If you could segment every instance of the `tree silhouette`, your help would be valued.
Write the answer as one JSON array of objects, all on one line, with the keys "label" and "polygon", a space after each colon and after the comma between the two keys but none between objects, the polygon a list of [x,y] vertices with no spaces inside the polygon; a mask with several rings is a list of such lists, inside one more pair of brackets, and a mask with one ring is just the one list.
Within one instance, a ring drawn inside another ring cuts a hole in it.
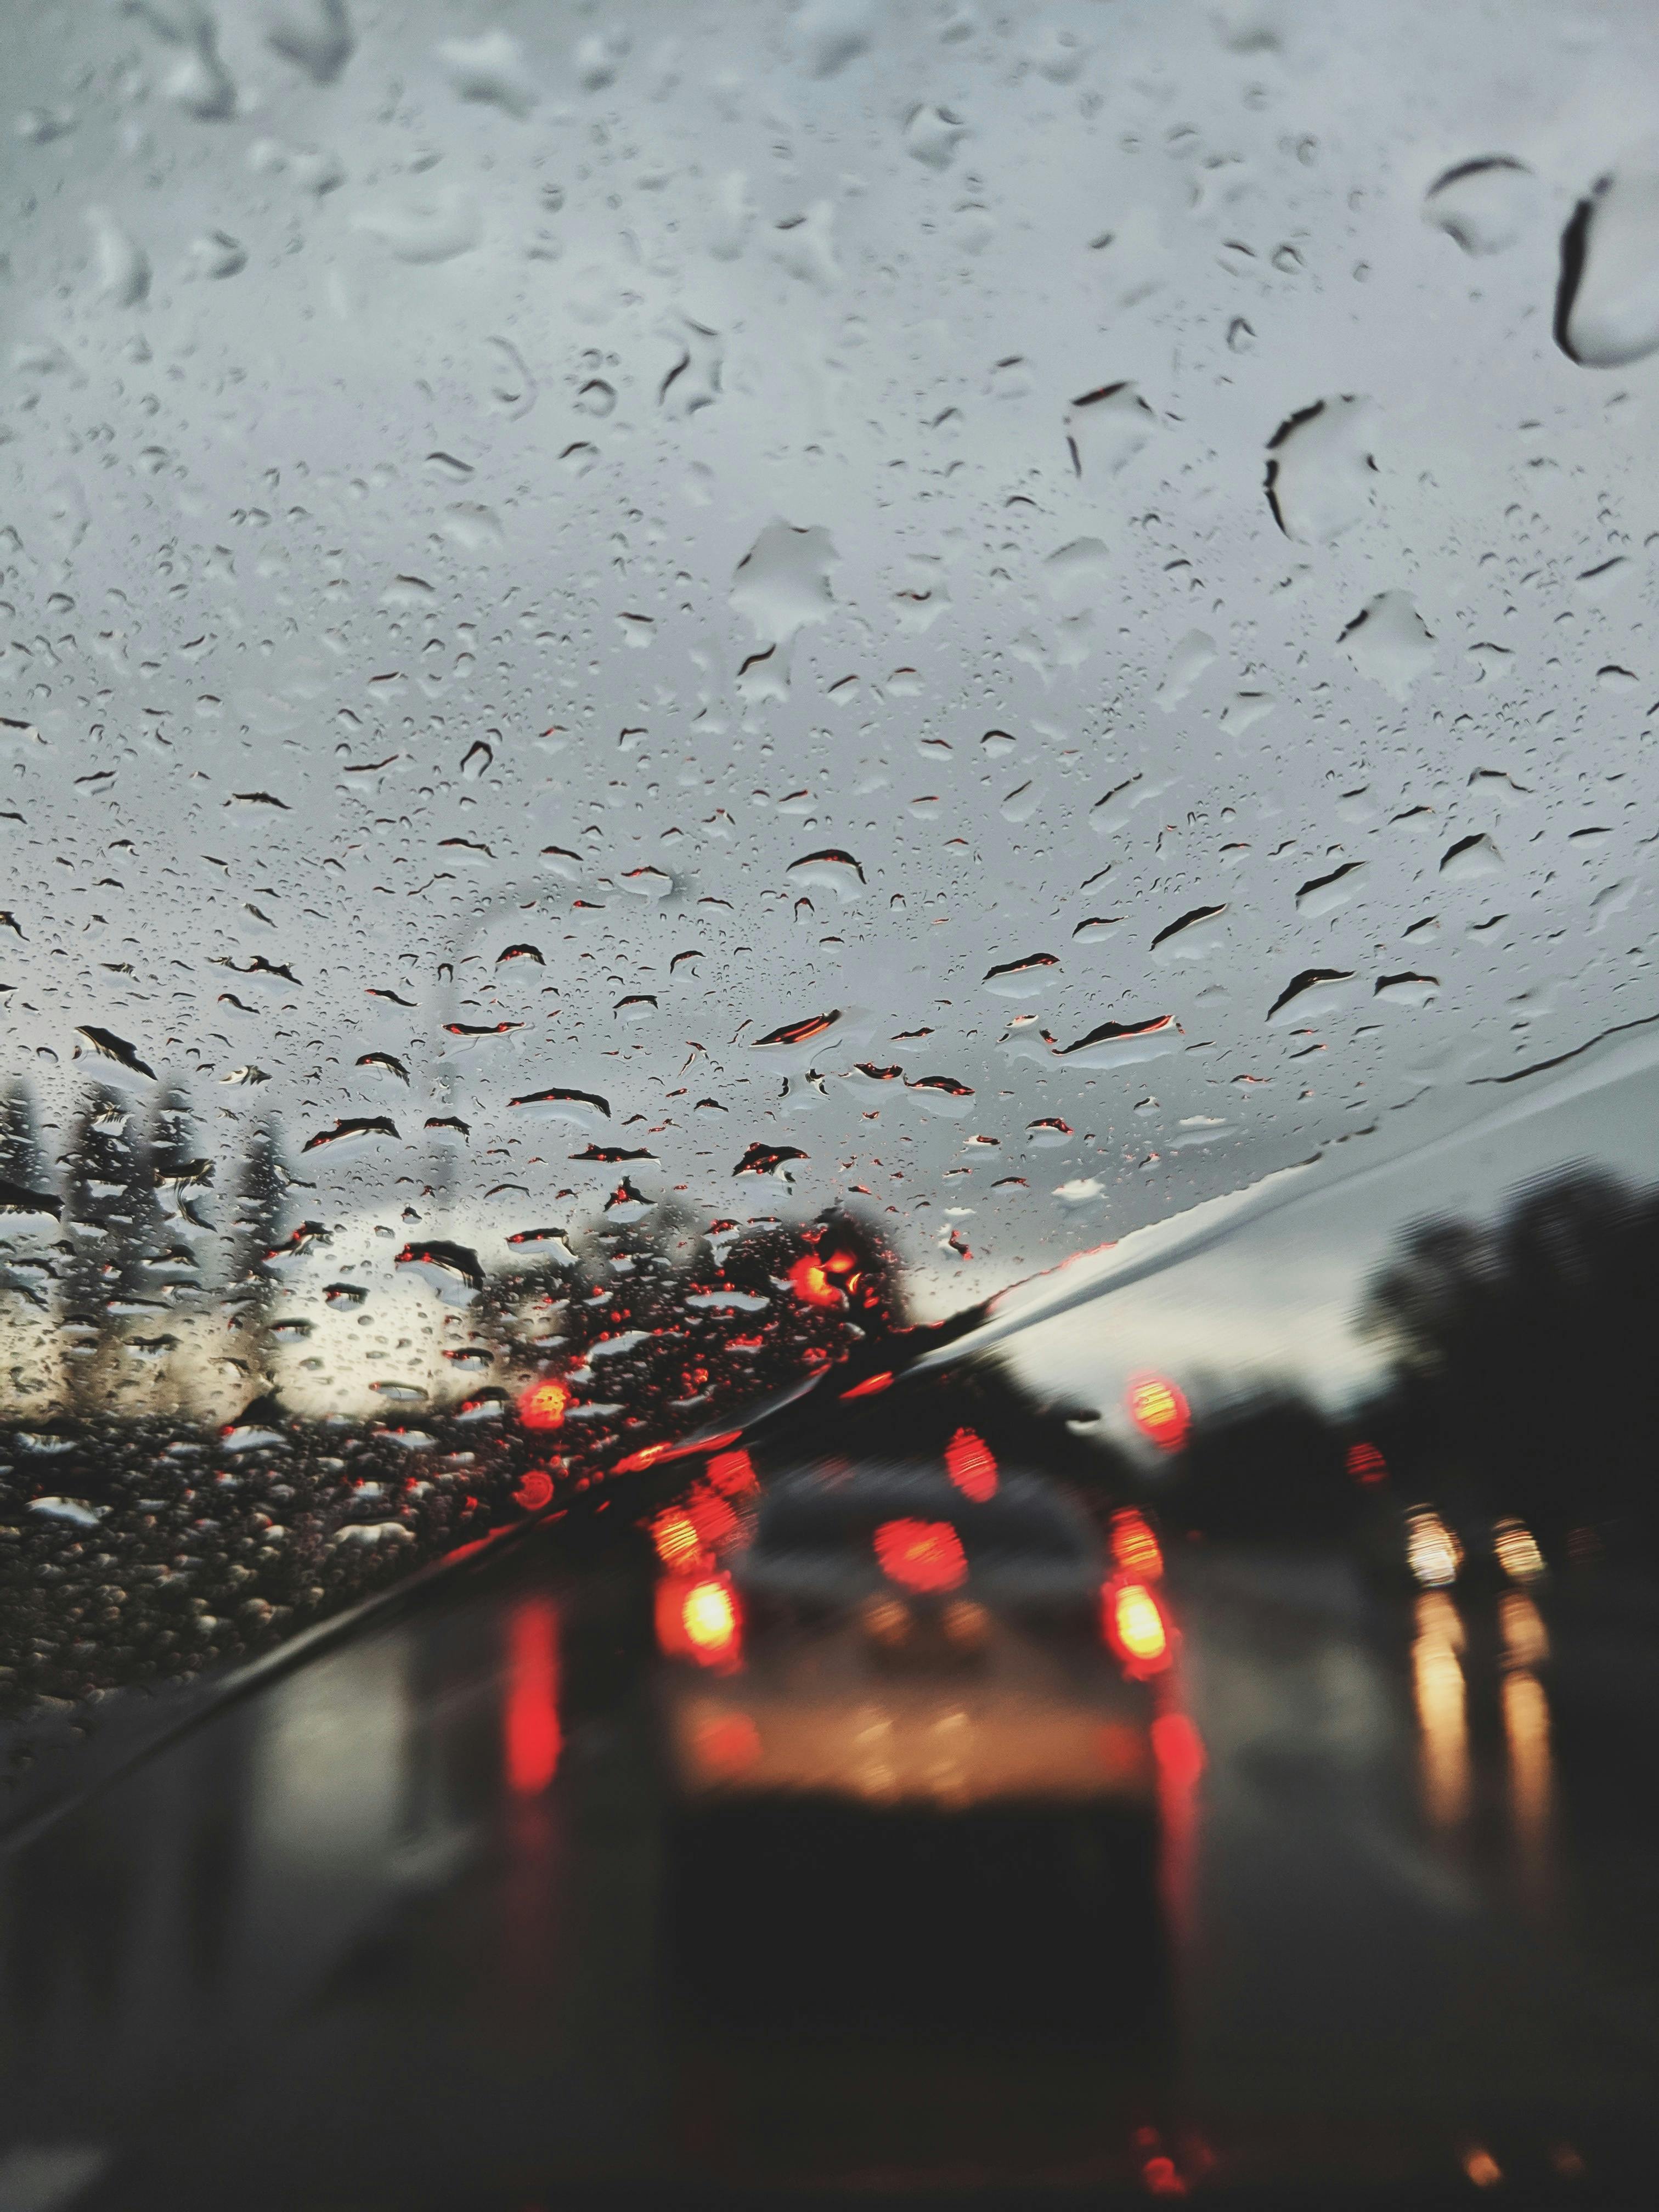
[{"label": "tree silhouette", "polygon": [[1659,1311],[1659,1195],[1637,1193],[1607,1174],[1579,1170],[1528,1189],[1492,1231],[1443,1222],[1419,1227],[1369,1289],[1360,1325],[1394,1348],[1398,1391],[1440,1437],[1443,1474],[1480,1512],[1518,1514],[1544,1533],[1598,1519],[1647,1526],[1653,1517],[1652,1439],[1659,1409],[1659,1370],[1651,1351]]},{"label": "tree silhouette", "polygon": [[228,1336],[226,1357],[234,1363],[251,1395],[271,1389],[272,1311],[279,1289],[276,1268],[283,1245],[290,1181],[275,1121],[268,1118],[257,1124],[250,1133],[236,1177],[227,1247],[227,1262],[219,1299]]},{"label": "tree silhouette", "polygon": [[147,1261],[161,1218],[146,1146],[129,1098],[101,1084],[88,1089],[63,1162],[66,1249],[61,1280],[60,1312],[70,1405],[79,1413],[112,1407],[129,1394],[133,1379],[126,1371],[124,1353],[131,1322],[163,1310],[149,1283]]}]

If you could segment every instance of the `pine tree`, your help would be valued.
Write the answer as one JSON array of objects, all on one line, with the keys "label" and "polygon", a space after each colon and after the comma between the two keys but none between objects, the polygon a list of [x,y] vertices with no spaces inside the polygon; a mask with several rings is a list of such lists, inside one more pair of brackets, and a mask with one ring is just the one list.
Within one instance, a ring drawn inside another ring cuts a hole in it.
[{"label": "pine tree", "polygon": [[131,1390],[124,1352],[132,1322],[163,1310],[150,1286],[147,1261],[161,1218],[147,1146],[128,1097],[101,1084],[89,1088],[63,1163],[66,1241],[60,1306],[71,1406],[81,1415],[118,1406]]},{"label": "pine tree", "polygon": [[226,1357],[240,1370],[239,1388],[246,1397],[272,1389],[270,1319],[278,1286],[271,1261],[283,1243],[289,1179],[274,1121],[266,1119],[251,1131],[236,1180],[228,1249],[228,1265],[221,1295],[222,1309],[228,1330]]}]

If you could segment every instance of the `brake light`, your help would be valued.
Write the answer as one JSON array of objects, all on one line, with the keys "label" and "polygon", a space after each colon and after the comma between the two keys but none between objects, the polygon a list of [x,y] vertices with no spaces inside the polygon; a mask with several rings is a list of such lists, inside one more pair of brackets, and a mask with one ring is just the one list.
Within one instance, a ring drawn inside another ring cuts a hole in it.
[{"label": "brake light", "polygon": [[1346,1456],[1346,1468],[1349,1476],[1361,1486],[1371,1486],[1386,1480],[1389,1471],[1384,1455],[1377,1446],[1369,1442],[1360,1441],[1349,1445]]},{"label": "brake light", "polygon": [[696,1565],[704,1549],[696,1527],[690,1516],[683,1511],[669,1510],[659,1515],[651,1525],[651,1534],[659,1559],[665,1567],[684,1571]]},{"label": "brake light", "polygon": [[656,1620],[659,1645],[666,1656],[687,1658],[710,1668],[730,1671],[741,1662],[742,1610],[728,1575],[669,1577],[659,1583],[657,1593]]},{"label": "brake light", "polygon": [[1102,1593],[1103,1627],[1111,1649],[1129,1674],[1139,1677],[1160,1671],[1170,1662],[1170,1635],[1163,1612],[1153,1592],[1142,1582],[1118,1580],[1104,1584]]},{"label": "brake light", "polygon": [[1124,1509],[1113,1515],[1111,1528],[1111,1552],[1118,1570],[1147,1583],[1160,1579],[1164,1570],[1163,1554],[1153,1532],[1142,1516],[1133,1509]]},{"label": "brake light", "polygon": [[1172,1381],[1155,1375],[1145,1374],[1132,1378],[1126,1395],[1126,1408],[1137,1428],[1159,1449],[1174,1452],[1186,1444],[1190,1425],[1190,1411],[1185,1396]]},{"label": "brake light", "polygon": [[758,1481],[750,1455],[745,1449],[720,1452],[709,1460],[707,1469],[708,1478],[716,1489],[727,1496],[753,1493],[758,1487]]},{"label": "brake light", "polygon": [[984,1504],[995,1495],[998,1486],[998,1468],[995,1456],[986,1443],[971,1428],[959,1427],[946,1443],[945,1455],[947,1471],[952,1484],[973,1502]]},{"label": "brake light", "polygon": [[901,1519],[878,1524],[872,1535],[877,1559],[884,1576],[904,1589],[918,1592],[938,1592],[956,1589],[967,1580],[968,1565],[957,1532],[951,1522]]}]

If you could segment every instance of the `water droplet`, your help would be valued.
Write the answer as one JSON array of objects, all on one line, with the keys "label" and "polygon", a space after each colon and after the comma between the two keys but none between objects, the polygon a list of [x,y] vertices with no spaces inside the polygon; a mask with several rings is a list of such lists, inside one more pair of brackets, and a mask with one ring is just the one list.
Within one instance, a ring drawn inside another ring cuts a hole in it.
[{"label": "water droplet", "polygon": [[1214,640],[1202,630],[1192,629],[1179,641],[1171,653],[1167,674],[1157,695],[1157,702],[1167,714],[1186,698],[1217,656]]},{"label": "water droplet", "polygon": [[1225,903],[1203,906],[1189,910],[1159,932],[1152,940],[1151,957],[1163,963],[1213,959],[1226,946],[1227,932],[1220,919],[1228,912]]},{"label": "water droplet", "polygon": [[75,1034],[92,1048],[94,1054],[112,1061],[130,1072],[155,1079],[155,1072],[138,1054],[135,1047],[126,1040],[104,1028],[90,1025],[77,1027]]},{"label": "water droplet", "polygon": [[1055,955],[1038,953],[993,966],[982,977],[983,988],[995,995],[1019,999],[1029,998],[1047,990],[1063,979],[1063,971]]},{"label": "water droplet", "polygon": [[1373,599],[1342,631],[1340,641],[1359,674],[1379,684],[1403,704],[1414,684],[1433,665],[1433,638],[1406,592],[1388,591]]},{"label": "water droplet", "polygon": [[407,1243],[396,1257],[395,1267],[426,1282],[447,1303],[469,1303],[483,1286],[484,1272],[477,1253],[469,1248],[441,1240]]},{"label": "water droplet", "polygon": [[1062,1207],[1069,1211],[1079,1210],[1097,1205],[1105,1195],[1104,1186],[1095,1177],[1073,1179],[1054,1188],[1052,1194]]},{"label": "water droplet", "polygon": [[1115,473],[1123,468],[1143,447],[1158,419],[1133,383],[1124,381],[1103,386],[1073,401],[1066,418],[1065,429],[1074,471],[1079,476]]},{"label": "water droplet", "polygon": [[1310,968],[1297,974],[1270,1006],[1266,1018],[1272,1025],[1289,1025],[1295,1023],[1319,1021],[1340,1008],[1346,995],[1344,987],[1353,980],[1352,971]]},{"label": "water droplet", "polygon": [[210,280],[223,280],[241,272],[248,259],[246,250],[240,242],[222,231],[211,231],[193,240],[189,252],[195,272]]},{"label": "water droplet", "polygon": [[1287,537],[1307,543],[1327,544],[1363,520],[1370,510],[1373,463],[1370,445],[1376,411],[1373,402],[1365,397],[1343,396],[1321,400],[1285,420],[1269,441],[1265,489],[1274,519]]},{"label": "water droplet", "polygon": [[835,848],[827,848],[804,856],[788,866],[787,875],[805,887],[827,889],[843,902],[860,899],[866,886],[863,869],[851,854]]},{"label": "water droplet", "polygon": [[1107,1069],[1137,1065],[1162,1056],[1173,1049],[1182,1030],[1172,1016],[1164,1015],[1137,1023],[1120,1024],[1110,1020],[1103,1024],[1068,1047],[1054,1048],[1056,1055],[1072,1066],[1091,1069]]},{"label": "water droplet", "polygon": [[921,105],[912,111],[905,126],[904,137],[907,151],[921,164],[938,172],[948,167],[953,161],[959,140],[965,135],[967,125],[949,109]]},{"label": "water droplet", "polygon": [[779,1175],[787,1181],[787,1170],[789,1163],[805,1159],[809,1156],[799,1148],[789,1146],[773,1146],[758,1140],[750,1144],[732,1171],[733,1176],[746,1174],[764,1175]]},{"label": "water droplet", "polygon": [[1556,341],[1571,359],[1586,367],[1610,369],[1640,360],[1659,346],[1659,148],[1648,145],[1599,182],[1589,197],[1580,202],[1563,235],[1554,323]]},{"label": "water droplet", "polygon": [[1343,863],[1329,873],[1306,881],[1297,893],[1296,902],[1298,912],[1316,919],[1346,906],[1364,886],[1369,873],[1365,863],[1354,861]]},{"label": "water droplet", "polygon": [[756,634],[781,662],[780,677],[787,684],[787,650],[801,628],[825,622],[834,604],[829,573],[837,556],[827,529],[799,527],[780,520],[767,526],[738,567],[730,594],[732,607],[750,622]]},{"label": "water droplet", "polygon": [[1471,835],[1453,844],[1443,854],[1439,864],[1439,874],[1453,882],[1482,879],[1502,872],[1503,858],[1492,837],[1488,835]]},{"label": "water droplet", "polygon": [[1380,977],[1374,987],[1374,996],[1388,1004],[1413,1011],[1426,1006],[1438,995],[1440,985],[1438,977],[1415,973],[1403,973],[1399,975]]},{"label": "water droplet", "polygon": [[477,201],[461,188],[454,185],[422,197],[362,210],[353,218],[354,228],[378,240],[398,261],[414,265],[432,265],[452,260],[476,247],[482,235],[482,220]]},{"label": "water droplet", "polygon": [[508,1099],[508,1109],[523,1112],[535,1119],[570,1123],[586,1129],[611,1118],[611,1109],[608,1101],[600,1095],[567,1088],[556,1087]]},{"label": "water droplet", "polygon": [[821,79],[834,76],[869,50],[874,41],[875,15],[869,0],[811,0],[796,20],[794,29],[798,47],[809,76]]},{"label": "water droplet", "polygon": [[470,39],[453,39],[441,42],[434,51],[440,67],[456,94],[465,100],[494,105],[520,121],[528,117],[539,98],[539,90],[527,70],[520,40],[498,27]]},{"label": "water droplet", "polygon": [[1522,163],[1504,155],[1468,161],[1445,172],[1429,190],[1425,201],[1425,218],[1449,234],[1466,252],[1476,256],[1495,253],[1515,242],[1539,210],[1537,180]]},{"label": "water droplet", "polygon": [[305,1153],[356,1140],[379,1136],[398,1138],[398,1133],[394,1124],[385,1116],[343,1117],[327,1128],[315,1133],[305,1141],[301,1150]]},{"label": "water droplet", "polygon": [[102,207],[88,208],[85,218],[92,232],[97,259],[99,290],[116,307],[129,307],[141,304],[149,295],[152,273],[149,258],[125,228]]}]

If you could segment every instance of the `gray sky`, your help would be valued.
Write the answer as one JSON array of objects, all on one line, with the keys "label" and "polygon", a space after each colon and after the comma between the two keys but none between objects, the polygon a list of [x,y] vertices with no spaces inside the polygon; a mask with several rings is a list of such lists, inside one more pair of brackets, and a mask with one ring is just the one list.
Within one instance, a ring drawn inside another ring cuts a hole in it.
[{"label": "gray sky", "polygon": [[[0,21],[7,249],[0,289],[0,773],[9,1051],[62,1122],[86,1024],[191,1083],[210,1147],[274,1109],[298,1142],[349,1117],[387,1117],[398,1132],[309,1154],[313,1209],[363,1238],[418,1218],[499,1261],[517,1230],[592,1218],[619,1176],[720,1215],[866,1204],[902,1244],[923,1310],[945,1310],[1086,1246],[1243,1188],[1432,1097],[1650,1012],[1654,416],[1644,138],[1659,85],[1659,19],[1644,5],[1120,4],[437,6],[76,3]],[[1579,197],[1613,170],[1623,229],[1595,264],[1601,368],[1577,366],[1551,339],[1559,234]],[[510,1103],[556,1087],[605,1101],[588,1127]],[[1444,172],[1492,155],[1523,166],[1436,193]],[[733,1175],[756,1146],[781,1173]]]}]

